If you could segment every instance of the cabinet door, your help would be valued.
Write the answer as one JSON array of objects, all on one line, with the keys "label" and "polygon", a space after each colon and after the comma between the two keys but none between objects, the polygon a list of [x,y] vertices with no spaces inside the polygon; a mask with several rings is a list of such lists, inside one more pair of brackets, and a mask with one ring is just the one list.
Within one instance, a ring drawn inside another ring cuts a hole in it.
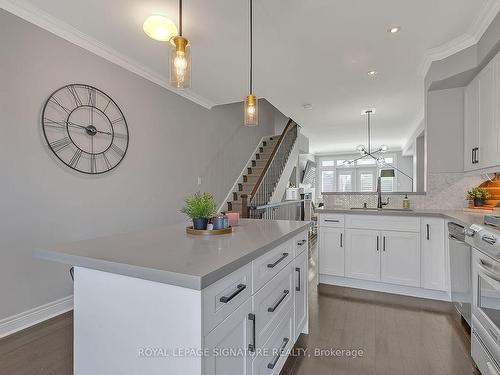
[{"label": "cabinet door", "polygon": [[345,263],[344,242],[344,229],[342,228],[320,227],[320,234],[319,257],[318,259],[319,273],[324,274],[338,276],[345,276],[344,263]]},{"label": "cabinet door", "polygon": [[381,233],[381,281],[388,283],[417,287],[420,287],[420,233],[396,232],[387,231]]},{"label": "cabinet door", "polygon": [[479,147],[479,80],[477,77],[465,88],[465,110],[464,133],[464,170],[468,171],[480,168],[476,161],[478,157],[476,149]]},{"label": "cabinet door", "polygon": [[355,229],[346,229],[346,255],[345,272],[346,276],[352,278],[376,281],[380,281],[380,236],[379,231]]},{"label": "cabinet door", "polygon": [[494,93],[495,89],[494,78],[494,64],[492,63],[484,68],[478,75],[479,81],[479,156],[477,165],[481,168],[494,167],[497,156],[497,142],[498,136],[497,131],[497,127],[494,121]]},{"label": "cabinet door", "polygon": [[494,87],[495,85],[494,98],[495,107],[494,122],[496,127],[497,135],[497,152],[495,161],[495,165],[500,165],[500,53],[495,58],[493,63],[494,67]]},{"label": "cabinet door", "polygon": [[306,325],[307,319],[308,293],[308,263],[307,252],[303,252],[294,260],[294,289],[295,297],[294,301],[295,307],[294,325],[295,337],[297,338],[304,329]]},{"label": "cabinet door", "polygon": [[444,219],[436,218],[422,218],[421,242],[422,260],[422,287],[427,289],[440,290],[447,290],[447,266],[448,262],[447,253],[445,245],[445,224]]},{"label": "cabinet door", "polygon": [[[236,374],[251,375],[251,357],[245,354],[250,344],[253,344],[253,329],[252,325],[254,321],[249,319],[249,314],[252,310],[251,301],[250,299],[244,303],[210,333],[205,338],[205,347],[208,351],[210,355],[205,358],[205,375],[232,375]],[[238,355],[214,355],[226,349],[238,350]],[[244,354],[239,355],[239,351]]]}]

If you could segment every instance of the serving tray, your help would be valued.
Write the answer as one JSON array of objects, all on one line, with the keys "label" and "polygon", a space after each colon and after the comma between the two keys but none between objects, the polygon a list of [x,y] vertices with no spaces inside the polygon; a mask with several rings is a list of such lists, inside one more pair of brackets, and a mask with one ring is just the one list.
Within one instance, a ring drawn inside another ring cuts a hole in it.
[{"label": "serving tray", "polygon": [[198,235],[220,235],[232,233],[233,229],[230,225],[228,228],[227,228],[215,230],[197,230],[192,228],[194,227],[190,226],[186,228],[186,232],[189,234]]}]

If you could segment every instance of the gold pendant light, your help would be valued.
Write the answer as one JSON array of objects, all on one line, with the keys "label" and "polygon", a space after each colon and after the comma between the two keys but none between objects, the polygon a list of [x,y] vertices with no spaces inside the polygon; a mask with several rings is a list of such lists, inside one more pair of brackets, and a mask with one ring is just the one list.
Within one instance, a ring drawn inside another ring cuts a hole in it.
[{"label": "gold pendant light", "polygon": [[253,0],[249,0],[250,4],[250,75],[249,80],[250,86],[249,95],[245,97],[244,106],[244,124],[248,126],[254,126],[258,125],[258,101],[257,97],[253,93]]},{"label": "gold pendant light", "polygon": [[179,35],[173,37],[170,41],[172,45],[171,47],[169,67],[170,73],[170,84],[174,87],[180,89],[185,89],[191,87],[191,68],[190,51],[189,40],[183,37],[182,32],[182,0],[179,0]]}]

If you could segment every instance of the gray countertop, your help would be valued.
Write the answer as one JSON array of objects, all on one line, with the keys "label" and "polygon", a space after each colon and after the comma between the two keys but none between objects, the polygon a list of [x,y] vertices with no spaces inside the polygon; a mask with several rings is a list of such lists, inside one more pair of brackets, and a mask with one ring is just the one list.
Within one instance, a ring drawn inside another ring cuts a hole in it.
[{"label": "gray countertop", "polygon": [[185,232],[186,223],[162,226],[141,231],[70,243],[55,245],[48,249],[39,249],[34,252],[38,258],[113,273],[200,290],[229,274],[280,244],[285,242],[309,227],[310,222],[273,220],[255,220],[243,219],[231,234],[214,236],[202,236],[190,235]]},{"label": "gray countertop", "polygon": [[474,224],[483,225],[485,213],[479,213],[465,212],[462,210],[441,210],[437,209],[433,210],[410,210],[406,211],[402,210],[393,211],[389,210],[354,210],[342,208],[335,208],[327,209],[319,208],[314,211],[319,214],[334,213],[346,214],[365,215],[387,215],[396,216],[441,217],[458,223],[467,226]]}]

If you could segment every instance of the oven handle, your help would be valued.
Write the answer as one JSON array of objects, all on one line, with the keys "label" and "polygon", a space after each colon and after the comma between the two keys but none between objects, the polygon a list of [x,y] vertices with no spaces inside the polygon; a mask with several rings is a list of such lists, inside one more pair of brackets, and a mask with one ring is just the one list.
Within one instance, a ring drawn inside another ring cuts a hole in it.
[{"label": "oven handle", "polygon": [[477,265],[479,269],[483,273],[490,279],[495,282],[496,285],[495,285],[498,290],[500,290],[500,275],[490,269],[489,268],[487,264],[486,264],[481,260],[480,259],[478,263],[477,261]]}]

